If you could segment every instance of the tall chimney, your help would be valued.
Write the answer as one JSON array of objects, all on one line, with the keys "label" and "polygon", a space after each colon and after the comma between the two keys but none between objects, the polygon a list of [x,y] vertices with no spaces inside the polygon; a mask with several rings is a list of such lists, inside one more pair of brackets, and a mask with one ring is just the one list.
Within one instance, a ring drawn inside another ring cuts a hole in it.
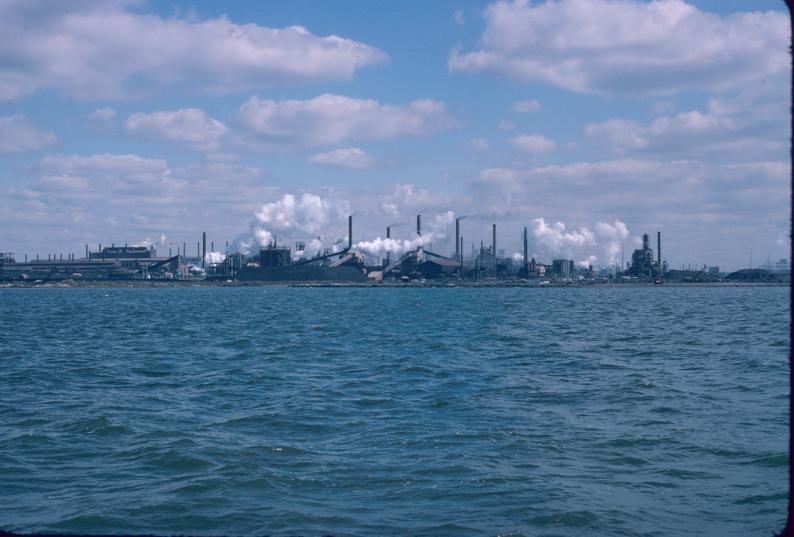
[{"label": "tall chimney", "polygon": [[202,256],[201,263],[203,269],[205,267],[206,247],[206,232],[202,232]]},{"label": "tall chimney", "polygon": [[89,251],[88,244],[86,244],[85,249],[86,254],[85,257],[87,260],[89,257]]},{"label": "tall chimney", "polygon": [[658,266],[659,274],[662,275],[662,266],[661,245],[661,233],[657,231],[657,246]]},{"label": "tall chimney", "polygon": [[353,216],[349,214],[348,221],[349,232],[348,237],[348,250],[352,249],[353,243],[352,232],[353,234]]},{"label": "tall chimney", "polygon": [[[385,266],[389,266],[390,264],[390,252],[391,251],[387,250],[386,255],[386,262]],[[391,226],[387,226],[386,231],[386,239],[390,239],[391,238],[390,231]]]},{"label": "tall chimney", "polygon": [[463,237],[460,237],[459,242],[459,250],[460,254],[459,255],[460,271],[459,275],[461,279],[462,278],[463,266]]},{"label": "tall chimney", "polygon": [[187,256],[186,241],[183,241],[183,249],[182,247],[183,254],[186,258]]},{"label": "tall chimney", "polygon": [[456,218],[456,228],[455,255],[456,259],[459,256],[462,251],[462,247],[460,245],[460,223],[459,225],[460,218]]},{"label": "tall chimney", "polygon": [[417,223],[417,235],[420,236],[421,236],[421,214],[418,214],[417,217],[416,221]]},{"label": "tall chimney", "polygon": [[214,249],[214,241],[211,241],[211,252],[212,252],[216,251]]},{"label": "tall chimney", "polygon": [[497,249],[496,232],[496,224],[492,224],[492,232],[493,236],[492,241],[493,265],[494,273],[497,269],[497,252],[496,247]]},{"label": "tall chimney", "polygon": [[523,270],[527,270],[528,264],[528,236],[527,227],[524,227],[523,242]]}]

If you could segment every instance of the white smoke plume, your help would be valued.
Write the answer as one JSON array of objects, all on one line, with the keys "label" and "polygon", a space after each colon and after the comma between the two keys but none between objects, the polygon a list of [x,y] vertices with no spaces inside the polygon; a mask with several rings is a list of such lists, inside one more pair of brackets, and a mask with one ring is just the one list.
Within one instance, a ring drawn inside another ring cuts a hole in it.
[{"label": "white smoke plume", "polygon": [[206,252],[205,259],[206,264],[211,264],[222,263],[226,257],[225,253],[217,252]]},{"label": "white smoke plume", "polygon": [[152,239],[148,237],[138,242],[133,244],[132,246],[139,247],[144,247],[149,248],[152,246],[157,245],[161,246],[165,245],[166,241],[166,235],[162,233],[158,239]]},{"label": "white smoke plume", "polygon": [[[622,243],[629,235],[629,230],[624,222],[617,220],[611,223],[605,222],[596,222],[594,233],[587,226],[583,226],[578,229],[568,229],[563,222],[548,223],[542,218],[538,218],[533,221],[533,233],[538,243],[553,255],[558,254],[580,259],[578,265],[585,268],[589,265],[595,265],[600,258],[609,265],[613,265],[618,262]],[[603,258],[594,251],[595,247],[603,251]]]},{"label": "white smoke plume", "polygon": [[603,237],[607,242],[604,247],[608,265],[615,265],[621,250],[621,244],[629,235],[629,231],[626,224],[616,219],[613,224],[602,222],[598,222],[596,226],[596,232],[599,237]]},{"label": "white smoke plume", "polygon": [[595,264],[598,258],[594,255],[590,255],[584,259],[578,262],[578,266],[582,268],[586,269],[590,266],[596,265]]},{"label": "white smoke plume", "polygon": [[448,211],[436,215],[426,223],[421,236],[415,236],[409,239],[377,238],[373,240],[359,242],[354,245],[354,249],[373,257],[383,257],[389,251],[393,259],[407,252],[414,250],[419,247],[424,247],[433,242],[443,241],[447,236],[448,228],[455,218],[454,212]]},{"label": "white smoke plume", "polygon": [[232,250],[248,255],[259,247],[264,247],[278,239],[283,239],[283,243],[287,243],[287,239],[302,235],[312,235],[318,237],[305,244],[306,248],[302,251],[294,251],[293,256],[297,258],[316,255],[322,251],[325,244],[338,241],[338,237],[326,238],[323,234],[334,216],[344,213],[344,204],[338,205],[315,194],[303,193],[299,195],[286,194],[279,200],[264,204],[255,212],[255,218],[251,223],[249,232],[236,238],[232,245]]},{"label": "white smoke plume", "polygon": [[572,248],[580,248],[584,246],[594,246],[596,243],[594,234],[586,227],[582,227],[578,230],[566,231],[566,225],[560,221],[548,225],[542,217],[533,220],[533,233],[537,241],[551,250],[557,252],[568,250]]}]

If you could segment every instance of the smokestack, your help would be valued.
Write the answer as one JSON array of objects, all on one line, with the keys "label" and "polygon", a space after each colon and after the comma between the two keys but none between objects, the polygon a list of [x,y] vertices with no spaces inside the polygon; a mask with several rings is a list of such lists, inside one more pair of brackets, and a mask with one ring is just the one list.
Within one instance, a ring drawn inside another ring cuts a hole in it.
[{"label": "smokestack", "polygon": [[214,241],[212,241],[211,244],[211,252],[212,252],[216,251],[214,249]]},{"label": "smokestack", "polygon": [[85,258],[88,259],[89,257],[89,251],[88,244],[86,244],[85,247],[85,251],[86,253]]},{"label": "smokestack", "polygon": [[662,275],[662,267],[661,246],[661,233],[657,231],[657,246],[658,266],[659,274]]},{"label": "smokestack", "polygon": [[206,247],[206,232],[202,232],[202,254],[201,265],[203,269],[205,267]]},{"label": "smokestack", "polygon": [[495,273],[497,269],[497,253],[496,249],[497,245],[496,236],[496,224],[493,224],[492,229],[493,236],[492,240],[493,256],[493,267]]},{"label": "smokestack", "polygon": [[349,232],[348,237],[348,250],[352,249],[353,243],[352,232],[353,234],[353,216],[349,214],[348,221]]},{"label": "smokestack", "polygon": [[[387,250],[386,255],[386,262],[385,266],[389,266],[390,264],[390,251]],[[386,239],[390,239],[391,238],[390,231],[391,226],[387,226],[386,231]]]},{"label": "smokestack", "polygon": [[459,242],[459,252],[460,252],[459,256],[460,270],[459,274],[460,278],[462,278],[463,266],[463,237],[460,237]]},{"label": "smokestack", "polygon": [[416,221],[417,223],[417,236],[421,236],[421,214],[418,214],[417,217]]},{"label": "smokestack", "polygon": [[523,244],[523,260],[524,264],[523,269],[527,271],[528,263],[528,234],[527,227],[524,227]]},{"label": "smokestack", "polygon": [[455,256],[458,257],[462,252],[462,248],[460,244],[460,223],[459,225],[460,218],[456,218],[456,234],[455,249],[456,247]]},{"label": "smokestack", "polygon": [[183,254],[186,258],[187,256],[186,241],[183,241],[183,249],[182,247]]}]

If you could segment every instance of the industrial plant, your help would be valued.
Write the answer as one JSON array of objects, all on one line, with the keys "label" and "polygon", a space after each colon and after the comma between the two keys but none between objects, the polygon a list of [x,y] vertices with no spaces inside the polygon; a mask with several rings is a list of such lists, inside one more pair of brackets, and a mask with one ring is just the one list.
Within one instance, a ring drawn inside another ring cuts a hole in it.
[{"label": "industrial plant", "polygon": [[[374,260],[364,252],[356,250],[353,240],[353,215],[348,217],[347,245],[334,251],[324,250],[313,256],[304,257],[305,245],[301,242],[295,243],[295,249],[274,239],[248,255],[229,251],[228,241],[223,253],[216,254],[213,241],[208,252],[206,232],[197,243],[194,257],[189,255],[187,243],[161,256],[153,246],[110,245],[92,250],[86,244],[84,257],[59,254],[36,255],[34,259],[16,259],[13,253],[0,253],[0,283],[43,284],[68,281],[79,282],[148,281],[240,283],[377,284],[407,284],[431,281],[451,284],[492,284],[507,283],[535,285],[644,282],[659,284],[668,281],[714,281],[721,278],[718,267],[705,267],[701,270],[670,270],[661,255],[661,232],[657,232],[655,254],[647,234],[642,235],[642,247],[634,251],[626,264],[598,270],[570,259],[552,259],[547,264],[529,255],[527,227],[523,228],[523,251],[521,255],[505,256],[504,250],[497,250],[497,225],[491,224],[491,244],[472,244],[470,254],[464,255],[464,238],[461,233],[461,217],[455,220],[455,252],[436,253],[419,240],[416,247],[404,252],[386,252],[385,257]],[[422,215],[416,215],[416,237],[422,238]],[[391,225],[386,230],[386,238],[391,240]]]}]

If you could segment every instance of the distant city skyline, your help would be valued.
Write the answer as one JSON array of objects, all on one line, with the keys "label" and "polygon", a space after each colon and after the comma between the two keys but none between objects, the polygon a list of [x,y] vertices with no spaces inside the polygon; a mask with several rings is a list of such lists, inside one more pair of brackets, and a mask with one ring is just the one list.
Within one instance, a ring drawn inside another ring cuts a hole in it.
[{"label": "distant city skyline", "polygon": [[0,98],[0,250],[23,255],[72,252],[82,257],[85,245],[154,244],[159,250],[195,245],[204,231],[218,245],[251,250],[274,236],[315,249],[346,238],[348,214],[355,214],[354,243],[376,257],[389,224],[394,238],[412,240],[415,215],[420,214],[437,252],[454,251],[454,219],[460,216],[465,253],[474,244],[491,243],[491,223],[498,224],[498,244],[508,257],[521,251],[523,226],[530,227],[530,254],[549,264],[554,257],[602,267],[629,260],[643,233],[663,237],[663,257],[670,267],[716,265],[727,271],[789,258],[789,186],[790,70],[788,13],[782,1],[578,0],[559,2],[501,1],[371,3],[366,1],[253,3],[92,1],[68,3],[0,0]]}]

